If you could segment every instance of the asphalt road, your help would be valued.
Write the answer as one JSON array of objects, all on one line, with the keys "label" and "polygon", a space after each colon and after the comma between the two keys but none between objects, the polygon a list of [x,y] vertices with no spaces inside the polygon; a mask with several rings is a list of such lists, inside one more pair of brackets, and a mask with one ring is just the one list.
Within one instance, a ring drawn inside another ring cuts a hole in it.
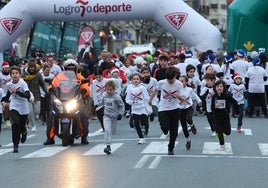
[{"label": "asphalt road", "polygon": [[193,188],[215,187],[220,188],[250,188],[254,187],[263,188],[268,187],[267,175],[268,171],[268,119],[261,118],[244,118],[243,133],[236,133],[236,125],[237,119],[231,118],[233,130],[230,136],[225,137],[226,145],[226,151],[218,151],[218,141],[215,137],[211,137],[206,118],[201,115],[193,117],[198,131],[196,135],[191,135],[192,147],[189,151],[185,149],[186,141],[180,129],[174,156],[167,156],[167,149],[168,140],[161,132],[157,120],[150,123],[150,129],[144,145],[138,145],[138,135],[128,126],[128,120],[124,117],[120,122],[116,133],[112,138],[112,155],[106,155],[103,151],[104,145],[103,134],[100,130],[100,126],[97,120],[90,120],[89,126],[90,130],[89,138],[90,144],[85,146],[80,144],[80,139],[75,141],[75,144],[69,147],[62,147],[60,139],[56,138],[56,145],[42,146],[45,139],[45,126],[38,124],[36,132],[29,132],[28,139],[26,143],[20,145],[18,154],[12,153],[11,128],[3,129],[0,138],[0,180],[0,188],[16,188],[20,187],[29,188],[87,188],[91,187],[102,188],[141,188],[145,187],[160,188],[178,187]]}]

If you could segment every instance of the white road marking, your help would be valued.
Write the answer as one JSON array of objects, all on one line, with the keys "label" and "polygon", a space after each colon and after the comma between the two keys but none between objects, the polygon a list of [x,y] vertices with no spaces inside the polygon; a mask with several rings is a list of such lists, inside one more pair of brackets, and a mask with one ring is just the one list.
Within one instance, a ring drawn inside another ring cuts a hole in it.
[{"label": "white road marking", "polygon": [[[169,132],[167,135],[163,134],[160,136],[160,139],[165,139],[169,138]],[[178,135],[179,135],[181,131],[182,133],[182,127],[180,125],[178,128]]]},{"label": "white road marking", "polygon": [[134,168],[142,168],[151,156],[149,155],[146,155],[142,156],[142,157],[135,166]]},{"label": "white road marking", "polygon": [[88,137],[92,137],[102,135],[104,134],[103,129],[100,129],[92,133],[90,133],[89,132]]},{"label": "white road marking", "polygon": [[154,169],[157,168],[157,167],[160,162],[162,158],[162,156],[156,156],[152,162],[149,166],[148,168],[150,169]]},{"label": "white road marking", "polygon": [[[167,154],[168,152],[168,143],[169,143],[168,141],[158,142],[153,141],[149,143],[146,147],[141,153],[146,154],[156,153],[161,154]],[[178,143],[178,141],[175,142],[175,148]]]},{"label": "white road marking", "polygon": [[[103,149],[107,146],[103,144],[99,144],[97,145],[88,151],[83,154],[84,155],[106,155],[108,154],[104,153]],[[111,150],[112,154],[114,152],[124,144],[125,143],[114,143],[112,144],[111,145]]]},{"label": "white road marking", "polygon": [[205,154],[218,154],[231,155],[233,154],[232,150],[231,143],[225,143],[225,150],[221,150],[219,149],[220,147],[219,142],[204,142],[203,150],[202,153]]},{"label": "white road marking", "polygon": [[[252,130],[247,128],[241,128],[241,131],[244,132],[244,135],[251,136],[252,136]],[[235,128],[231,128],[232,131],[237,131],[237,129]],[[208,127],[205,127],[205,129],[209,130],[212,128]]]},{"label": "white road marking", "polygon": [[268,144],[266,143],[258,143],[258,145],[262,155],[268,155]]},{"label": "white road marking", "polygon": [[31,153],[24,156],[21,158],[39,158],[50,157],[56,155],[56,154],[61,152],[66,149],[70,147],[56,146],[52,146],[54,147],[46,147]]},{"label": "white road marking", "polygon": [[[27,140],[35,136],[36,136],[36,134],[32,134],[27,136]],[[5,145],[3,146],[5,147],[13,146],[13,143],[10,143]],[[27,141],[26,140],[26,142],[27,142]]]},{"label": "white road marking", "polygon": [[10,152],[14,150],[12,149],[0,149],[0,156]]}]

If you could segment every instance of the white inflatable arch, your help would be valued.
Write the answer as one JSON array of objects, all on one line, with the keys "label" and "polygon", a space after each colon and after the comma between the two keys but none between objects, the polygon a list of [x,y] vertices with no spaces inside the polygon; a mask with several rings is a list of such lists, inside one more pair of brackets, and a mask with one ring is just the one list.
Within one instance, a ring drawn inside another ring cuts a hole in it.
[{"label": "white inflatable arch", "polygon": [[124,20],[147,19],[152,19],[185,44],[190,47],[203,51],[210,49],[215,50],[222,47],[222,36],[218,29],[215,27],[181,0],[97,0],[11,0],[0,12],[0,52],[2,52],[8,47],[31,26],[34,21],[84,21],[88,20],[92,21],[111,20]]}]

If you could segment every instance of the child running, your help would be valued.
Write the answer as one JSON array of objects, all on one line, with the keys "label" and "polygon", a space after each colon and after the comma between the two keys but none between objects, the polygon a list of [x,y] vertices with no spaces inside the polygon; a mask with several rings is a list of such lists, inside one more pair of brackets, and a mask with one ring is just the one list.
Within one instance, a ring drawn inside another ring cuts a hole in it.
[{"label": "child running", "polygon": [[232,95],[233,98],[237,101],[239,108],[239,114],[237,128],[237,132],[240,133],[242,132],[241,128],[243,123],[244,107],[244,99],[245,101],[244,95],[246,91],[245,85],[242,82],[242,76],[237,73],[234,73],[234,83],[230,85],[230,86],[228,90]]},{"label": "child running", "polygon": [[[168,67],[166,70],[166,79],[162,80],[159,81],[159,86],[158,91],[159,89],[161,91],[161,95],[159,104],[158,109],[158,114],[160,125],[162,131],[166,136],[169,132],[170,134],[168,148],[168,155],[174,155],[174,152],[175,142],[178,135],[178,124],[180,116],[180,103],[185,101],[184,97],[181,96],[181,92],[183,88],[183,87],[182,83],[178,80],[176,79],[177,73],[177,69],[174,67]],[[151,102],[153,97],[157,94],[157,90],[155,90],[155,92],[151,95],[150,100],[150,104]]]},{"label": "child running", "polygon": [[212,132],[211,136],[216,136],[215,127],[214,128],[215,120],[212,115],[211,104],[212,104],[211,102],[212,96],[214,93],[213,87],[215,83],[216,79],[216,78],[215,74],[211,73],[206,73],[208,74],[205,74],[203,79],[204,79],[206,84],[205,85],[201,90],[200,93],[200,95],[203,100],[205,104],[203,105],[205,109],[205,113]]},{"label": "child running", "polygon": [[97,67],[94,71],[94,74],[95,78],[92,83],[91,86],[90,90],[91,92],[91,96],[93,100],[95,110],[96,110],[97,117],[100,123],[103,130],[104,131],[105,129],[103,123],[104,107],[100,104],[102,100],[103,94],[105,91],[105,85],[109,79],[103,78],[103,73],[102,69],[98,68]]},{"label": "child running", "polygon": [[147,136],[149,127],[148,117],[148,114],[146,108],[146,103],[148,103],[149,97],[149,95],[146,89],[142,84],[141,86],[141,79],[142,77],[140,73],[134,73],[132,77],[132,84],[129,85],[126,92],[126,100],[125,98],[127,104],[131,105],[131,113],[133,117],[134,125],[135,127],[140,140],[139,139],[138,144],[145,144],[145,140],[142,131],[140,124],[141,125],[145,126],[145,133]]},{"label": "child running", "polygon": [[215,128],[218,138],[219,138],[220,150],[223,151],[225,150],[225,146],[224,135],[222,134],[228,135],[232,134],[231,133],[231,126],[229,114],[230,112],[230,105],[232,104],[235,110],[235,115],[236,113],[238,117],[238,105],[235,99],[233,99],[231,95],[227,93],[226,92],[226,85],[224,81],[220,80],[216,81],[213,87],[215,93],[212,97],[211,101],[211,108],[215,122]]},{"label": "child running", "polygon": [[103,98],[102,102],[104,106],[104,115],[103,119],[105,131],[104,132],[104,138],[106,146],[105,150],[104,148],[104,153],[109,154],[107,155],[111,154],[111,134],[115,134],[117,126],[119,120],[121,120],[123,112],[124,112],[124,103],[120,95],[115,92],[116,88],[116,84],[111,80],[109,80],[105,85],[105,90],[106,90],[103,94]]},{"label": "child running", "polygon": [[184,101],[180,103],[180,107],[181,111],[180,121],[183,131],[184,135],[186,139],[186,148],[188,151],[191,147],[191,139],[188,131],[187,124],[187,122],[190,126],[191,130],[194,135],[197,133],[197,130],[193,122],[193,99],[197,101],[198,105],[202,105],[201,99],[195,93],[192,88],[188,87],[187,88],[188,79],[186,76],[182,76],[178,79],[182,82],[183,86],[183,88],[180,93],[181,96],[186,99]]},{"label": "child running", "polygon": [[26,125],[28,114],[29,114],[28,99],[30,99],[31,94],[27,84],[21,77],[21,68],[17,66],[12,66],[10,70],[11,77],[12,81],[8,82],[7,85],[7,93],[3,100],[1,101],[5,101],[2,104],[4,109],[7,104],[10,100],[10,115],[12,123],[12,133],[13,149],[13,153],[17,153],[19,152],[18,147],[19,149],[19,142],[23,143],[26,141],[27,137],[27,130]]}]

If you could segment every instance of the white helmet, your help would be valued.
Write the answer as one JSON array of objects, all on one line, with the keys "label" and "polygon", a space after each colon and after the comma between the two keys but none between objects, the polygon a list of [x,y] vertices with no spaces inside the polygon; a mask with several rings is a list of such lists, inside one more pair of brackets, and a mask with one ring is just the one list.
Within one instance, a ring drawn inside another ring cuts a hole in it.
[{"label": "white helmet", "polygon": [[64,69],[66,70],[71,69],[75,69],[75,72],[79,71],[78,70],[78,63],[73,59],[68,59],[64,62],[63,66],[64,64]]}]

